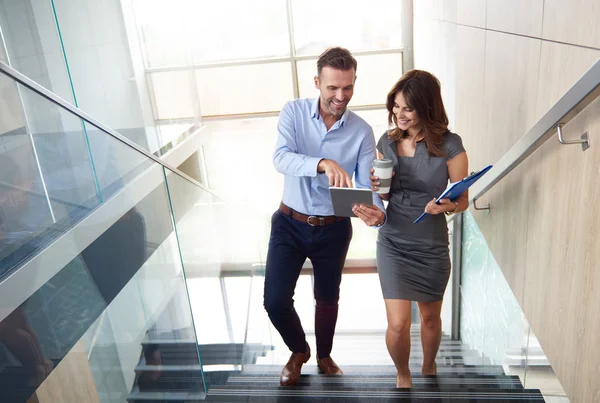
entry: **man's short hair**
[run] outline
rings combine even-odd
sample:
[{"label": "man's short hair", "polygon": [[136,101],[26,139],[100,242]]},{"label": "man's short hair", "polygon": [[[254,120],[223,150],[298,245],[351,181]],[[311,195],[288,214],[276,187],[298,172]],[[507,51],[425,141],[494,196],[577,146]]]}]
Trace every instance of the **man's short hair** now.
[{"label": "man's short hair", "polygon": [[340,70],[348,70],[353,69],[356,73],[357,67],[357,61],[347,49],[339,47],[333,47],[325,50],[319,57],[317,64],[318,76],[320,77],[323,68],[327,66]]}]

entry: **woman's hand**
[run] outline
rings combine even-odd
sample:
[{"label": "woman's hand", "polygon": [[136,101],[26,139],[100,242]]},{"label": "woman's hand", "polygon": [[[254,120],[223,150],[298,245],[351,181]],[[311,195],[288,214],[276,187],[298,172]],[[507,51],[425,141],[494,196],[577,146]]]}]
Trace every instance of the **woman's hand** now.
[{"label": "woman's hand", "polygon": [[441,200],[439,205],[435,203],[436,198],[434,198],[425,206],[425,212],[431,215],[437,215],[442,213],[454,211],[457,207],[455,203],[446,198]]},{"label": "woman's hand", "polygon": [[368,226],[378,226],[382,224],[385,220],[385,213],[376,206],[371,206],[359,204],[353,207],[352,211]]},{"label": "woman's hand", "polygon": [[[371,187],[372,191],[378,192],[380,183],[379,181],[379,177],[374,176],[374,168],[371,168],[370,171],[371,176],[370,177]],[[395,171],[392,172],[392,178],[395,174]]]}]

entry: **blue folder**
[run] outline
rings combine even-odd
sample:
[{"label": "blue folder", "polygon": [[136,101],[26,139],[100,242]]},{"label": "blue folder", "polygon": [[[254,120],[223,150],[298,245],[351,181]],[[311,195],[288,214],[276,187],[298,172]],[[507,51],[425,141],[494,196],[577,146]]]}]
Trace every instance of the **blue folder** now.
[{"label": "blue folder", "polygon": [[[440,200],[447,198],[453,201],[459,197],[462,193],[472,185],[479,179],[488,171],[492,168],[492,165],[488,165],[488,166],[479,171],[474,172],[462,180],[454,183],[449,186],[436,200],[436,204],[440,204]],[[428,214],[424,212],[413,223],[417,223],[423,219]]]}]

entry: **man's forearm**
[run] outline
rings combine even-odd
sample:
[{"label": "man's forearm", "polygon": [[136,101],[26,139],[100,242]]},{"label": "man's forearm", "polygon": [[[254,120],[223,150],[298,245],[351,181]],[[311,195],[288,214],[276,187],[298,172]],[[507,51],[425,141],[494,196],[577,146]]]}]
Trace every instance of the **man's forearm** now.
[{"label": "man's forearm", "polygon": [[317,167],[322,158],[318,157],[310,157],[306,155],[294,153],[288,150],[279,150],[274,153],[273,162],[277,171],[283,174],[299,177],[306,176],[315,177],[317,174]]}]

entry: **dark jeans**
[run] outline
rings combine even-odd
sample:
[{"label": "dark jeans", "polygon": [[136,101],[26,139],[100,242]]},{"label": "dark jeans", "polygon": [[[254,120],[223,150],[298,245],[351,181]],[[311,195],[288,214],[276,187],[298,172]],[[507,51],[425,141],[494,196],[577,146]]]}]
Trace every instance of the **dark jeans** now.
[{"label": "dark jeans", "polygon": [[266,266],[264,297],[264,305],[271,321],[291,351],[302,353],[306,351],[306,338],[299,318],[294,308],[293,294],[303,265],[307,258],[312,261],[314,278],[314,296],[316,301],[315,328],[318,358],[326,358],[330,356],[337,319],[339,294],[342,272],[352,234],[352,227],[349,219],[321,227],[313,227],[305,223],[297,221],[277,210],[273,215]]}]

